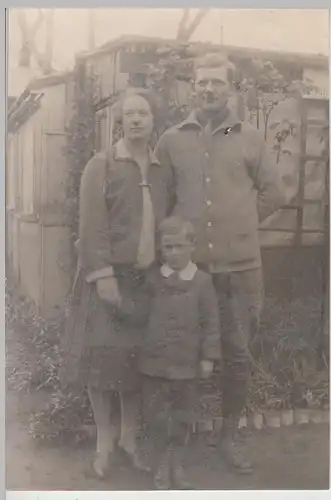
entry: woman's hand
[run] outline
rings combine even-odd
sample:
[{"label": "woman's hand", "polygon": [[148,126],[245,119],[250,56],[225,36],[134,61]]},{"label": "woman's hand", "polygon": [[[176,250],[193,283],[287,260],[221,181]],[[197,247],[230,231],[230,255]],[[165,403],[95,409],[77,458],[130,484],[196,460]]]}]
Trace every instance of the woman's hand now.
[{"label": "woman's hand", "polygon": [[97,281],[96,285],[99,298],[114,306],[118,306],[121,304],[122,298],[119,291],[117,280],[115,277],[105,277],[107,278],[102,278]]},{"label": "woman's hand", "polygon": [[200,363],[200,374],[201,378],[205,379],[209,378],[212,374],[214,369],[214,362],[209,360],[202,360]]}]

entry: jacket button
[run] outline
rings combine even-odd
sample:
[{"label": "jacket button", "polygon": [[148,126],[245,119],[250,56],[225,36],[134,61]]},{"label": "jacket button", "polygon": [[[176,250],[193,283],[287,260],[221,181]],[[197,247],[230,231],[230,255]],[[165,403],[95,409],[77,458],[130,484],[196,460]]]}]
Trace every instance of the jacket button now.
[{"label": "jacket button", "polygon": [[208,227],[211,227],[212,225],[211,221],[210,223],[209,221],[207,224]]},{"label": "jacket button", "polygon": [[209,158],[209,154],[207,151],[205,154],[206,159],[207,158]]},{"label": "jacket button", "polygon": [[205,179],[208,184],[211,180],[210,177],[206,177],[206,179]]},{"label": "jacket button", "polygon": [[212,202],[209,200],[207,200],[207,205],[210,206]]},{"label": "jacket button", "polygon": [[213,248],[213,244],[211,243],[209,243],[208,246],[211,250]]}]

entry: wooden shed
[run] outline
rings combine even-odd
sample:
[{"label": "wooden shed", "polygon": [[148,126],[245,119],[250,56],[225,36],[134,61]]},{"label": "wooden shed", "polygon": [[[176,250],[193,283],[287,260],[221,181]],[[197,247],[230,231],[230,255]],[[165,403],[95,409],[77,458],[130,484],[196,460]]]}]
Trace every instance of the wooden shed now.
[{"label": "wooden shed", "polygon": [[65,152],[66,140],[66,128],[69,122],[72,105],[72,73],[66,73],[43,78],[33,81],[11,107],[8,114],[8,128],[6,178],[6,208],[7,238],[6,253],[12,272],[22,291],[39,306],[42,313],[55,310],[62,305],[71,283],[70,273],[71,269],[69,246],[69,236],[64,207],[67,170],[67,160]]}]

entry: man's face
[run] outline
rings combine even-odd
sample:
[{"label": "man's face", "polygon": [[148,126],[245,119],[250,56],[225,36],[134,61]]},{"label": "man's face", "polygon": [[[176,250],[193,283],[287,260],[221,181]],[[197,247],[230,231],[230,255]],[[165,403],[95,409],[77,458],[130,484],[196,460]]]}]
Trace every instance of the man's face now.
[{"label": "man's face", "polygon": [[185,234],[185,230],[180,233],[176,234],[164,234],[161,239],[161,248],[164,261],[175,271],[179,271],[185,268],[188,264],[191,258],[194,247],[192,243]]},{"label": "man's face", "polygon": [[152,133],[153,127],[153,118],[149,103],[141,96],[133,96],[126,98],[123,104],[123,116],[122,120],[124,136],[132,140],[141,139],[149,139]]},{"label": "man's face", "polygon": [[217,112],[224,108],[229,98],[230,85],[228,79],[227,68],[225,67],[213,68],[200,68],[196,70],[195,87],[198,107],[207,112]]}]

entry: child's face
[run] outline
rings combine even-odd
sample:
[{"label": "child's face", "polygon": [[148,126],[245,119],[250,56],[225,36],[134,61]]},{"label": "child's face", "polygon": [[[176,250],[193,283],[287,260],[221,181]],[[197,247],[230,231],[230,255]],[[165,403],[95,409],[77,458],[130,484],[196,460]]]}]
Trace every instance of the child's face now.
[{"label": "child's face", "polygon": [[174,270],[180,270],[185,268],[191,259],[192,253],[194,249],[194,245],[187,237],[184,231],[182,233],[174,234],[163,234],[161,241],[161,248],[164,261]]}]

